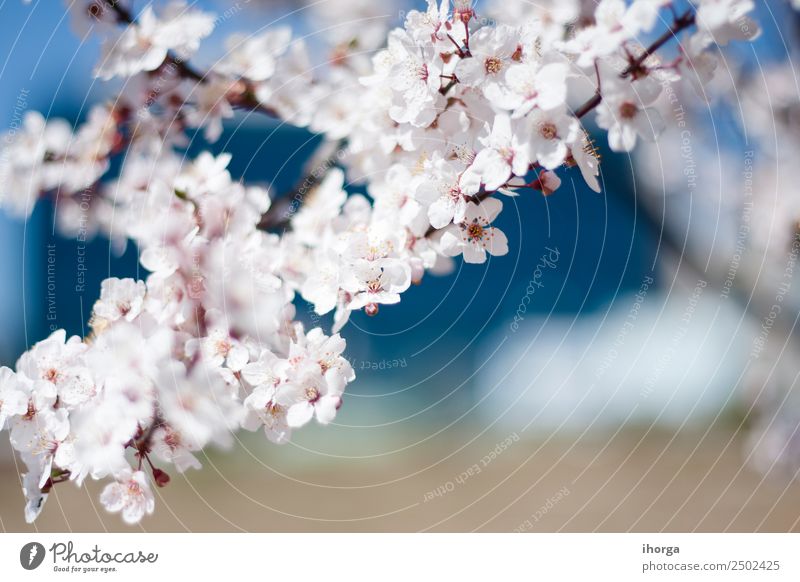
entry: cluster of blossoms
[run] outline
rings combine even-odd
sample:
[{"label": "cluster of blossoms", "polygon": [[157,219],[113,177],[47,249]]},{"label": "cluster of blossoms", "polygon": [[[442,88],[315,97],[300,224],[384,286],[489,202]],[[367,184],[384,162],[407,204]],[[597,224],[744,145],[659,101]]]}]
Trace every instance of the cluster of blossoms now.
[{"label": "cluster of blossoms", "polygon": [[[28,468],[24,481],[28,520],[34,520],[51,488],[60,481],[111,478],[100,501],[132,523],[153,510],[152,482],[163,487],[170,479],[158,465],[173,464],[178,472],[200,465],[194,454],[211,443],[225,446],[237,428],[263,429],[269,439],[280,444],[311,419],[331,423],[355,374],[342,355],[345,340],[317,329],[306,331],[296,319],[294,300],[301,296],[321,315],[334,311],[333,333],[337,335],[355,309],[375,316],[381,304],[398,303],[403,292],[429,272],[446,273],[455,256],[473,264],[508,253],[508,239],[493,223],[503,208],[501,197],[534,191],[548,196],[560,187],[558,172],[576,166],[592,190],[600,191],[598,157],[581,121],[592,109],[613,150],[631,150],[639,137],[653,139],[660,124],[650,106],[665,80],[705,81],[713,70],[713,41],[753,37],[758,27],[747,19],[751,0],[701,0],[696,13],[675,14],[669,0],[603,0],[590,12],[575,2],[501,3],[492,8],[507,18],[482,22],[468,0],[428,0],[427,10],[409,12],[402,27],[386,32],[379,24],[334,28],[327,62],[315,63],[305,42],[280,26],[252,36],[229,38],[226,55],[202,72],[187,61],[216,25],[212,16],[179,2],[134,13],[132,3],[119,0],[68,0],[74,28],[105,38],[96,74],[103,79],[124,79],[124,91],[112,102],[95,107],[79,129],[30,113],[21,132],[7,138],[0,165],[0,205],[24,217],[42,196],[53,197],[61,230],[69,235],[88,227],[123,245],[132,240],[149,275],[145,281],[106,279],[91,319],[92,334],[84,340],[56,332],[21,357],[15,370],[0,370],[0,420]],[[204,152],[186,163],[180,151],[196,128],[212,143],[236,109],[263,113],[323,135],[313,179],[306,180],[299,207],[284,212],[266,187],[235,181],[227,169],[230,155]],[[691,31],[671,64],[658,61],[654,51],[684,30]],[[638,41],[668,17],[671,28],[646,48]],[[126,154],[117,176],[106,177],[113,157]],[[367,195],[347,194],[346,184],[365,184]],[[358,14],[369,14],[369,3],[353,2]]]},{"label": "cluster of blossoms", "polygon": [[241,427],[251,430],[263,429],[272,442],[287,442],[292,430],[307,423],[315,416],[320,423],[330,423],[339,407],[346,384],[355,377],[351,367],[341,355],[345,342],[338,336],[328,337],[318,328],[305,333],[299,323],[289,324],[270,335],[270,342],[261,342],[248,336],[236,339],[230,335],[233,327],[219,312],[205,314],[210,326],[203,334],[196,331],[197,321],[181,317],[181,293],[176,285],[165,293],[163,287],[129,279],[107,279],[93,311],[91,337],[84,341],[59,330],[24,354],[17,363],[16,372],[0,367],[0,420],[9,431],[11,442],[27,466],[24,482],[27,520],[35,520],[52,486],[61,481],[114,477],[100,498],[110,511],[122,510],[124,519],[132,524],[153,509],[152,494],[141,468],[150,467],[156,485],[166,485],[170,477],[152,462],[172,463],[178,472],[201,466],[193,454],[212,443],[222,446],[230,445],[232,432]]}]

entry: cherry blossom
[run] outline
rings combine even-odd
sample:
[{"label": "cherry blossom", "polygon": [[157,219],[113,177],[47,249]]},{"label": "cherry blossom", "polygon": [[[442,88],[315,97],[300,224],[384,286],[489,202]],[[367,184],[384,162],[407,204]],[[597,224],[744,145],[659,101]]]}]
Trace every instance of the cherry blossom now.
[{"label": "cherry blossom", "polygon": [[121,318],[132,321],[142,312],[146,290],[144,282],[131,279],[108,278],[102,282],[100,299],[95,303],[93,314],[95,318],[100,318],[109,323],[116,321]]},{"label": "cherry blossom", "polygon": [[29,399],[27,393],[19,383],[13,371],[6,367],[0,367],[0,429],[6,428],[6,422],[9,417],[20,416],[25,414],[28,410],[28,405]]},{"label": "cherry blossom", "polygon": [[256,82],[263,82],[275,75],[280,57],[285,53],[290,43],[292,35],[291,29],[287,27],[276,27],[256,36],[234,35],[227,40],[227,47],[229,51],[217,69],[221,73],[238,77],[243,77]]},{"label": "cherry blossom", "polygon": [[504,232],[490,225],[502,210],[502,204],[499,199],[489,198],[478,204],[472,203],[468,206],[464,222],[447,228],[442,237],[441,242],[442,251],[451,256],[462,254],[466,263],[482,263],[486,261],[487,253],[493,256],[501,256],[508,253],[508,242]]},{"label": "cherry blossom", "polygon": [[214,20],[211,15],[189,7],[182,1],[173,1],[157,16],[152,6],[146,6],[138,17],[138,21],[125,28],[118,37],[107,40],[97,73],[102,78],[107,79],[117,76],[130,76],[142,71],[153,71],[162,64],[171,49],[180,58],[185,59],[197,50],[201,39],[209,35],[214,28]]},{"label": "cherry blossom", "polygon": [[400,123],[410,123],[415,126],[425,127],[434,120],[437,109],[443,108],[443,98],[439,92],[440,76],[443,70],[433,57],[434,50],[430,43],[420,46],[404,31],[394,31],[389,38],[389,55],[391,59],[391,65],[386,72],[386,83],[394,93],[389,114],[394,121]]},{"label": "cherry blossom", "polygon": [[601,128],[608,130],[609,145],[613,151],[629,151],[634,149],[638,136],[653,142],[663,128],[663,121],[657,109],[649,107],[660,93],[661,88],[653,79],[647,78],[628,83],[612,71],[608,71],[602,77],[606,93],[604,100],[598,108],[597,121]]},{"label": "cherry blossom", "polygon": [[490,134],[480,140],[485,147],[476,155],[474,160],[461,177],[460,184],[465,193],[472,194],[477,193],[482,183],[487,190],[498,190],[513,174],[519,176],[525,175],[531,162],[530,149],[528,141],[528,135],[523,133],[516,125],[512,125],[510,117],[506,114],[499,114],[495,117]]},{"label": "cherry blossom", "polygon": [[657,20],[659,9],[669,3],[669,0],[637,0],[629,5],[623,0],[600,0],[594,13],[595,24],[582,29],[571,39],[564,44],[564,51],[578,55],[577,64],[583,67],[593,65],[596,59],[613,55],[626,41],[636,39],[641,34],[650,31]]},{"label": "cherry blossom", "polygon": [[152,452],[156,458],[166,463],[170,463],[174,465],[177,471],[183,473],[189,468],[200,469],[202,465],[193,454],[191,449],[185,438],[175,429],[165,424],[153,430],[152,439]]},{"label": "cherry blossom", "polygon": [[[479,264],[508,253],[509,239],[494,223],[504,207],[498,196],[554,195],[568,173],[580,174],[590,189],[600,192],[600,161],[583,121],[593,110],[614,151],[631,151],[639,138],[655,139],[661,124],[654,105],[664,83],[695,84],[702,92],[714,75],[716,46],[757,36],[752,0],[704,0],[681,15],[665,0],[603,0],[595,7],[572,0],[525,3],[488,2],[488,21],[467,0],[429,0],[391,30],[379,3],[362,0],[318,3],[306,12],[326,32],[308,44],[285,25],[271,25],[253,35],[231,34],[224,54],[203,70],[190,60],[215,27],[215,16],[183,2],[146,4],[100,0],[67,1],[74,30],[103,39],[96,76],[121,81],[118,95],[92,107],[80,126],[31,112],[0,138],[0,209],[25,219],[41,197],[53,200],[59,232],[72,237],[104,236],[121,252],[130,244],[138,249],[143,280],[107,278],[92,309],[90,337],[80,339],[58,329],[20,356],[14,371],[0,367],[0,423],[26,467],[23,482],[26,520],[37,518],[52,488],[63,482],[108,479],[100,502],[132,524],[155,510],[150,481],[161,487],[169,484],[169,472],[200,468],[198,457],[206,447],[228,447],[236,430],[263,431],[269,441],[282,445],[307,423],[333,424],[356,374],[344,355],[346,326],[352,313],[361,310],[370,315],[400,302],[411,284],[452,271],[455,260]],[[193,155],[185,153],[196,128],[214,143],[238,108],[319,134],[319,144],[298,184],[285,193],[231,174],[231,157],[219,144]],[[333,326],[306,329],[296,311],[304,300],[318,316],[333,312]],[[655,54],[670,39],[686,36],[673,63],[662,63]],[[638,42],[665,22],[667,30],[645,49]],[[575,85],[596,82],[589,100]]]},{"label": "cherry blossom", "polygon": [[568,70],[566,63],[557,62],[542,64],[535,61],[529,61],[524,63],[514,64],[505,73],[504,82],[487,88],[487,97],[496,103],[499,107],[513,111],[513,117],[518,118],[524,116],[536,107],[546,110],[553,109],[564,104],[567,93],[566,81]]},{"label": "cherry blossom", "polygon": [[100,501],[107,510],[112,513],[121,512],[124,521],[131,524],[139,522],[145,514],[153,514],[155,503],[153,494],[144,472],[125,470],[118,475],[115,482],[107,485],[101,494]]},{"label": "cherry blossom", "polygon": [[289,398],[287,392],[288,385],[280,386],[258,385],[244,401],[244,405],[247,410],[247,417],[243,423],[243,427],[250,430],[256,430],[262,427],[265,434],[270,441],[279,444],[287,443],[291,436],[291,428],[288,421]]},{"label": "cherry blossom", "polygon": [[467,198],[460,185],[460,177],[464,170],[462,164],[440,158],[429,161],[425,180],[418,186],[416,194],[420,199],[429,203],[427,214],[431,225],[438,229],[443,228],[452,222],[458,223],[463,222],[467,206]]},{"label": "cherry blossom", "polygon": [[568,146],[574,144],[580,133],[580,124],[571,116],[567,114],[565,107],[549,111],[539,110],[530,115],[530,147],[531,157],[537,161],[543,167],[549,169],[556,169],[565,161],[568,151]]},{"label": "cherry blossom", "polygon": [[36,344],[32,349],[21,356],[16,365],[17,373],[32,380],[37,391],[52,391],[62,407],[73,408],[92,398],[97,391],[91,372],[87,366],[83,356],[87,347],[78,336],[67,339],[64,330],[57,330],[48,338]]},{"label": "cherry blossom", "polygon": [[520,60],[518,35],[511,26],[481,27],[470,39],[470,50],[473,57],[460,60],[455,70],[460,83],[470,86],[481,87],[486,93],[488,98],[490,93],[500,91],[500,87],[510,67]]}]

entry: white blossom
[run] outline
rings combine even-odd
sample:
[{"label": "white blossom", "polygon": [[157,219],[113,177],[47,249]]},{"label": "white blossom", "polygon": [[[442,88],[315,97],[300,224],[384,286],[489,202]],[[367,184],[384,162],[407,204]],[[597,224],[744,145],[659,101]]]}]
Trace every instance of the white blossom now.
[{"label": "white blossom", "polygon": [[118,37],[107,40],[104,46],[104,53],[96,74],[105,80],[117,76],[130,76],[142,71],[153,71],[165,61],[169,50],[173,50],[178,57],[185,59],[198,49],[200,40],[210,34],[214,27],[214,19],[211,15],[189,7],[184,2],[174,1],[167,6],[161,15],[157,16],[151,5],[146,6],[138,17],[137,22],[129,24]]},{"label": "white blossom", "polygon": [[531,159],[536,160],[542,167],[553,170],[565,161],[568,151],[568,146],[572,145],[578,138],[580,130],[580,124],[575,118],[567,114],[565,108],[561,108],[549,111],[539,110],[533,112],[530,117],[530,139]]},{"label": "white blossom", "polygon": [[26,414],[28,410],[28,405],[29,399],[26,391],[13,371],[6,367],[0,367],[0,430],[4,429],[9,418]]},{"label": "white blossom", "polygon": [[523,176],[527,173],[531,161],[530,150],[527,133],[522,131],[522,127],[514,123],[507,114],[499,114],[495,117],[490,134],[481,140],[485,147],[479,151],[471,165],[463,173],[460,182],[462,190],[468,194],[475,194],[480,188],[482,183],[488,191],[494,191],[503,186],[512,175]]},{"label": "white blossom", "polygon": [[429,204],[427,212],[430,224],[437,229],[443,228],[452,222],[459,223],[464,221],[467,204],[467,197],[463,191],[459,182],[464,169],[461,164],[438,157],[426,164],[425,178],[417,188],[417,196],[423,201]]},{"label": "white blossom", "polygon": [[100,500],[106,510],[113,513],[120,512],[124,521],[130,524],[138,523],[145,516],[153,513],[155,505],[154,497],[146,476],[143,471],[135,471],[125,470],[116,476],[116,481],[106,486],[100,496]]},{"label": "white blossom", "polygon": [[286,51],[290,43],[292,35],[291,29],[287,27],[276,27],[256,36],[234,35],[229,38],[226,44],[228,52],[222,62],[218,65],[217,70],[222,73],[246,78],[252,81],[260,82],[265,81],[275,74],[279,59]]},{"label": "white blossom", "polygon": [[514,112],[512,117],[517,118],[524,116],[536,107],[547,111],[561,106],[565,103],[567,91],[566,82],[568,70],[566,64],[558,62],[543,64],[533,61],[511,65],[505,74],[503,82],[487,87],[487,97],[500,107]]},{"label": "white blossom", "polygon": [[597,123],[602,128],[608,130],[609,144],[613,151],[629,151],[633,149],[639,136],[653,142],[665,125],[657,109],[650,107],[660,92],[660,86],[651,79],[647,78],[631,83],[619,78],[614,72],[610,72],[602,77],[605,90],[604,99],[597,111]]},{"label": "white blossom", "polygon": [[493,256],[501,256],[508,253],[508,242],[504,232],[490,225],[502,210],[502,203],[497,198],[489,198],[478,204],[470,203],[467,209],[465,220],[462,224],[449,226],[444,233],[441,240],[442,251],[449,256],[463,254],[464,260],[469,263],[485,263],[487,253]]},{"label": "white blossom", "polygon": [[143,307],[146,289],[144,282],[131,279],[108,278],[102,282],[100,299],[95,303],[93,313],[95,317],[100,318],[110,323],[122,318],[132,322],[141,312]]}]

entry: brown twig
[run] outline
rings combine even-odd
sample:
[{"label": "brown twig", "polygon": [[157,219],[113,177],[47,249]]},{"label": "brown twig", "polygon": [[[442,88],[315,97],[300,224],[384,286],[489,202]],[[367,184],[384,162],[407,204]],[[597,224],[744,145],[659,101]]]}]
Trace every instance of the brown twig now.
[{"label": "brown twig", "polygon": [[[628,65],[620,74],[621,79],[632,75],[636,76],[642,72],[644,62],[660,48],[680,32],[691,26],[695,23],[695,15],[691,10],[687,10],[684,14],[676,17],[671,27],[654,41],[637,57],[631,60]],[[589,99],[574,112],[575,117],[581,118],[598,106],[602,101],[602,93],[598,82],[598,89],[594,96]]]},{"label": "brown twig", "polygon": [[[242,79],[246,89],[236,96],[229,99],[231,106],[240,109],[258,112],[277,118],[278,114],[275,110],[263,104],[256,98],[254,89],[249,81]],[[175,68],[180,77],[194,81],[199,84],[205,83],[209,77],[209,73],[201,71],[192,66],[188,61],[170,51],[161,67],[171,65]],[[114,11],[120,24],[130,25],[135,24],[135,19],[131,12],[120,4],[119,0],[105,0],[106,5]]]},{"label": "brown twig", "polygon": [[[642,69],[646,60],[671,39],[683,30],[695,24],[695,15],[690,9],[683,14],[675,17],[672,26],[654,41],[636,58],[631,58],[629,64],[620,74],[620,78],[626,78],[632,75],[644,74],[648,73]],[[595,70],[597,74],[597,92],[574,112],[575,117],[581,118],[594,109],[602,102],[602,95],[599,71],[595,63]],[[482,191],[476,195],[471,197],[471,201],[478,203],[493,195],[496,191]],[[428,237],[435,233],[438,229],[430,227],[424,237]],[[455,84],[452,80],[443,92],[443,95]]]},{"label": "brown twig", "polygon": [[268,210],[262,216],[257,228],[267,231],[277,231],[287,228],[302,201],[323,179],[329,169],[337,165],[339,153],[344,145],[341,141],[335,152],[314,166],[314,170],[310,172],[298,181],[291,189],[276,197]]}]

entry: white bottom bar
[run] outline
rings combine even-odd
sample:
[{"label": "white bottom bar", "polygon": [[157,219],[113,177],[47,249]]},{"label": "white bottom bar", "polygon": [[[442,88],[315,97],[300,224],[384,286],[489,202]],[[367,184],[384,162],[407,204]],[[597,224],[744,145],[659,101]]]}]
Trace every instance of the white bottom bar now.
[{"label": "white bottom bar", "polygon": [[340,534],[3,534],[0,538],[0,562],[3,580],[46,580],[91,578],[109,580],[215,580],[229,582],[239,576],[252,580],[281,580],[289,582],[310,580],[389,581],[430,580],[489,581],[524,580],[772,580],[800,580],[800,538],[792,534]]}]

